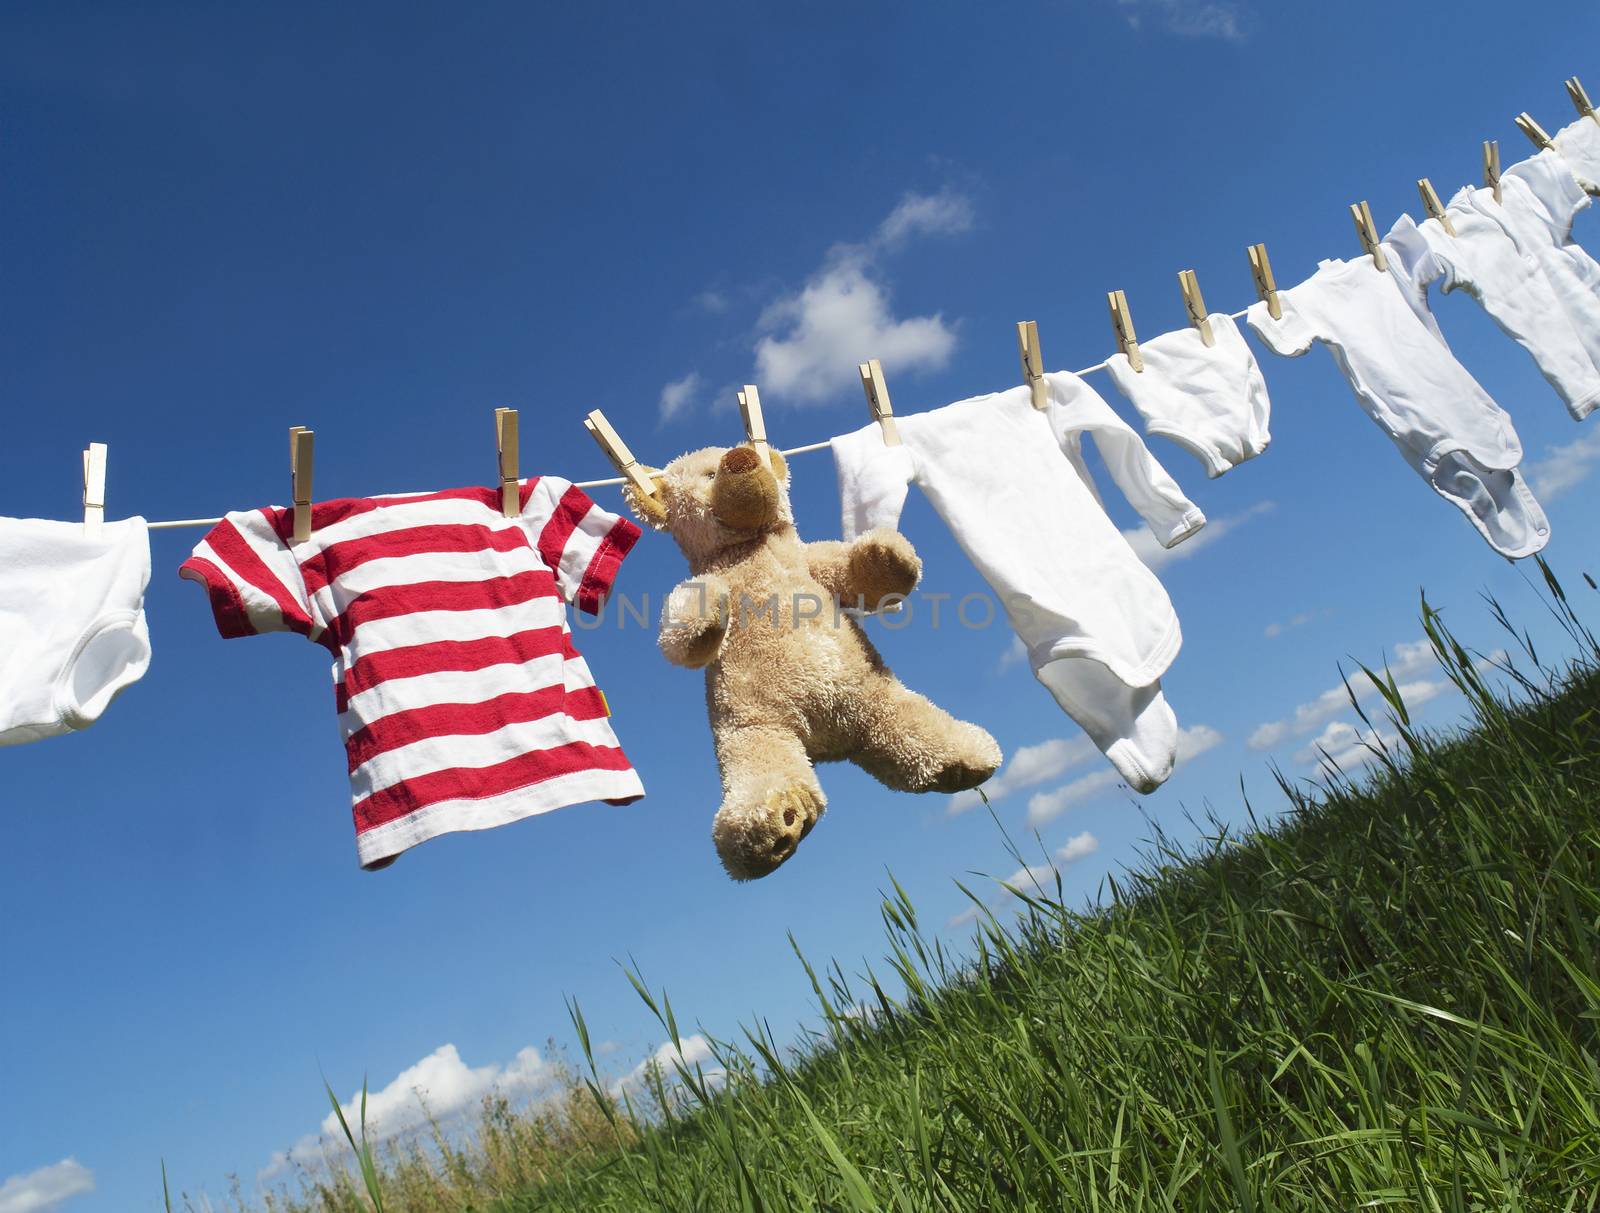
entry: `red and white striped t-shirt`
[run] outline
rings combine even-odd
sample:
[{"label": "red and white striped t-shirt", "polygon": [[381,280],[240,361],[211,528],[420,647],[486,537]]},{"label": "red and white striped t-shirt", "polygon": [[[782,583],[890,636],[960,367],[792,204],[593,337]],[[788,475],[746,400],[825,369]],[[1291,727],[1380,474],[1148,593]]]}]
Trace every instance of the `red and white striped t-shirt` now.
[{"label": "red and white striped t-shirt", "polygon": [[295,631],[332,652],[335,692],[352,784],[358,855],[363,867],[379,866],[413,845],[446,832],[490,828],[583,800],[627,803],[645,791],[611,730],[606,702],[571,640],[565,604],[597,615],[640,528],[596,506],[584,492],[558,477],[524,481],[518,518],[503,517],[498,489],[478,488],[327,502],[314,505],[312,539],[292,545],[293,511],[276,507],[230,514],[205,537],[179,571],[206,586],[223,637]]}]

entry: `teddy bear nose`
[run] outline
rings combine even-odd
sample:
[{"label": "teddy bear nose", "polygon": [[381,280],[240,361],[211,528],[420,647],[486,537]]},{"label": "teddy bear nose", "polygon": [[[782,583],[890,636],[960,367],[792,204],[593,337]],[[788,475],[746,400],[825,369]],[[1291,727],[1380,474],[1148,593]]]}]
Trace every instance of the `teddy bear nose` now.
[{"label": "teddy bear nose", "polygon": [[759,465],[759,459],[754,449],[746,446],[732,448],[724,454],[720,461],[720,469],[732,473],[743,473],[755,470]]}]

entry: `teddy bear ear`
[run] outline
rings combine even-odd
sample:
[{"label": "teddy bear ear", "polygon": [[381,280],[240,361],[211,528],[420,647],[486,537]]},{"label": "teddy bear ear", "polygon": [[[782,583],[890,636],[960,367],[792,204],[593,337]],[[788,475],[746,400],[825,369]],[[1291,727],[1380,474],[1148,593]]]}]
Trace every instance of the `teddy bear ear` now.
[{"label": "teddy bear ear", "polygon": [[649,494],[643,493],[631,482],[623,486],[622,493],[626,505],[639,521],[655,530],[664,531],[668,528],[668,516],[666,507],[660,497],[660,482],[651,474],[651,481],[656,491]]},{"label": "teddy bear ear", "polygon": [[780,451],[773,447],[769,447],[770,462],[773,473],[781,483],[787,483],[789,474],[786,460]]}]

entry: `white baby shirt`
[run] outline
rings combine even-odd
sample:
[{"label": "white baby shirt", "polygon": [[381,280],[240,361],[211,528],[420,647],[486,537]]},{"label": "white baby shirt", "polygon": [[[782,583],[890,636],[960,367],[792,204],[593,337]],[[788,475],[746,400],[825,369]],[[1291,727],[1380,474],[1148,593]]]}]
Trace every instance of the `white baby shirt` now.
[{"label": "white baby shirt", "polygon": [[1283,356],[1300,356],[1319,340],[1328,348],[1365,411],[1386,433],[1409,464],[1442,496],[1463,512],[1494,549],[1512,560],[1539,551],[1549,539],[1547,518],[1517,470],[1523,450],[1510,418],[1455,359],[1446,345],[1415,316],[1394,273],[1379,271],[1368,256],[1352,261],[1324,260],[1312,278],[1278,294],[1283,319],[1273,320],[1264,301],[1250,307],[1248,321],[1267,346]]},{"label": "white baby shirt", "polygon": [[19,744],[82,729],[97,721],[112,700],[148,670],[151,652],[142,600],[150,577],[150,554],[146,521],[138,518],[103,523],[99,536],[89,536],[81,523],[0,518],[0,675],[0,745]]},{"label": "white baby shirt", "polygon": [[1168,777],[1175,761],[1177,724],[1158,682],[1182,644],[1179,623],[1166,592],[1102,509],[1083,456],[1082,438],[1091,434],[1109,472],[1164,546],[1170,547],[1198,531],[1205,520],[1133,432],[1092,389],[1071,373],[1048,374],[1049,409],[1036,411],[1025,386],[896,419],[902,445],[888,448],[876,424],[832,440],[843,500],[843,528],[847,540],[875,527],[895,528],[911,482],[918,483],[998,597],[1039,678],[1066,712],[1083,727],[1131,786],[1148,793]]},{"label": "white baby shirt", "polygon": [[1201,460],[1212,479],[1264,451],[1269,443],[1270,400],[1260,368],[1230,315],[1213,313],[1209,318],[1214,344],[1207,347],[1199,331],[1191,327],[1163,334],[1139,345],[1144,369],[1136,373],[1125,354],[1117,353],[1105,364],[1114,384],[1144,417],[1147,434],[1163,436],[1181,445]]},{"label": "white baby shirt", "polygon": [[1477,210],[1502,225],[1521,253],[1537,259],[1574,330],[1578,333],[1593,362],[1600,367],[1600,264],[1572,239],[1572,224],[1577,213],[1591,204],[1589,198],[1559,155],[1547,150],[1508,169],[1501,178],[1502,203],[1495,203],[1491,190],[1471,191],[1470,203]]},{"label": "white baby shirt", "polygon": [[1591,193],[1600,192],[1600,122],[1594,117],[1586,115],[1565,127],[1553,137],[1555,148],[1584,189]]},{"label": "white baby shirt", "polygon": [[1600,372],[1535,257],[1521,253],[1504,228],[1472,203],[1473,189],[1464,189],[1446,210],[1456,234],[1450,235],[1436,219],[1428,218],[1419,225],[1403,214],[1385,238],[1391,268],[1418,317],[1443,340],[1428,302],[1429,285],[1441,280],[1444,293],[1461,288],[1478,301],[1500,329],[1524,348],[1577,420],[1587,416],[1600,402]]}]

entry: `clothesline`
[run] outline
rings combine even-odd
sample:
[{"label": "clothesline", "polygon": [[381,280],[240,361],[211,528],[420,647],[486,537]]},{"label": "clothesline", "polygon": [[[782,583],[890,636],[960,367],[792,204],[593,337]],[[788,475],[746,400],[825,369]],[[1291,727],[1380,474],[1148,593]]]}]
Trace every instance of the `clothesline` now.
[{"label": "clothesline", "polygon": [[[170,529],[212,527],[224,520],[220,518],[172,520],[148,523],[148,530],[166,530]],[[781,454],[786,457],[816,452],[830,447],[832,439],[822,441],[782,450]],[[626,482],[626,477],[618,477],[579,482],[574,482],[576,487],[585,489],[618,486]],[[1093,365],[1074,372],[1078,377],[1106,369],[1110,360],[1104,360]],[[1245,317],[1247,309],[1231,313],[1230,318],[1236,321]]]}]

